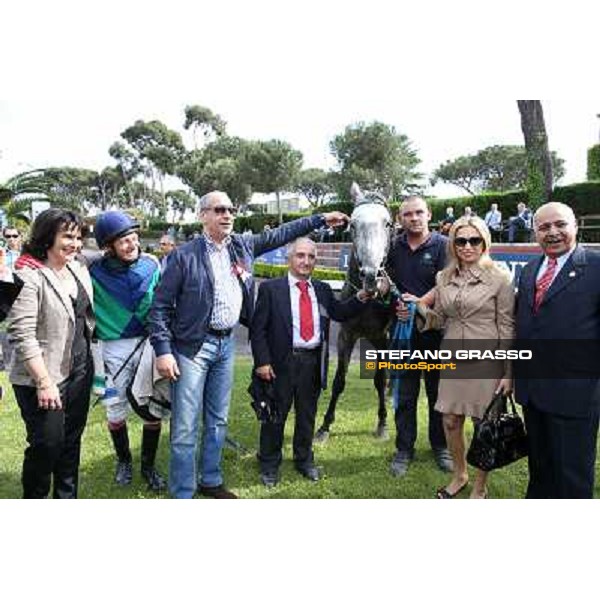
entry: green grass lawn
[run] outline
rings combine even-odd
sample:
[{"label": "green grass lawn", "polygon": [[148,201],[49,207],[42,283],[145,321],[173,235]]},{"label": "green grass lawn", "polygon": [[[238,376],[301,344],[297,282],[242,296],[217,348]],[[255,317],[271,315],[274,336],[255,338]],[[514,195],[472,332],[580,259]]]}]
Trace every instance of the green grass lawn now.
[{"label": "green grass lawn", "polygon": [[[244,498],[432,498],[437,488],[449,481],[449,477],[437,470],[427,440],[425,398],[421,398],[419,412],[419,434],[415,458],[406,477],[398,480],[389,474],[389,464],[394,452],[394,425],[390,416],[390,439],[381,442],[373,437],[376,421],[376,396],[370,380],[359,379],[357,365],[351,366],[346,393],[341,398],[331,437],[327,443],[315,447],[316,463],[323,468],[324,478],[316,483],[308,482],[295,472],[291,460],[291,438],[293,414],[288,421],[281,482],[275,489],[267,490],[259,482],[257,462],[255,457],[258,435],[258,424],[249,405],[250,398],[246,392],[251,366],[248,358],[238,358],[229,429],[229,437],[250,450],[245,456],[229,448],[224,451],[224,470],[226,484]],[[112,484],[114,458],[102,408],[98,405],[91,410],[84,436],[80,480],[80,498],[147,498],[156,496],[148,492],[139,474],[141,423],[134,415],[129,419],[130,435],[135,464],[134,481],[131,487],[124,489]],[[0,407],[0,498],[19,498],[21,494],[20,474],[25,438],[24,428],[5,374],[0,374],[0,380],[7,393]],[[524,495],[527,479],[526,460],[491,475],[489,484],[490,498],[520,498]],[[161,441],[158,464],[164,474],[168,470],[168,445],[166,434]],[[321,398],[318,420],[319,425],[329,397],[328,392]]]}]

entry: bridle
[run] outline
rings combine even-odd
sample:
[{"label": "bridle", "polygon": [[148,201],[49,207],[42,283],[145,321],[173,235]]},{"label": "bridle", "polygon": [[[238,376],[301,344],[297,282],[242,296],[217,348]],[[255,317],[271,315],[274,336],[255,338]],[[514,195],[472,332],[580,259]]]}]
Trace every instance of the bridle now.
[{"label": "bridle", "polygon": [[[376,279],[386,278],[389,280],[389,276],[384,266],[385,261],[389,248],[391,236],[391,230],[393,226],[387,203],[383,196],[376,192],[372,192],[364,195],[355,202],[355,211],[359,206],[368,205],[379,205],[384,207],[390,216],[386,226],[388,228],[387,245],[381,262],[377,270]],[[355,219],[351,218],[347,229],[350,233],[351,240],[355,249],[354,256],[357,263],[359,274],[362,267],[358,253],[356,252],[355,235],[355,229],[354,225]],[[362,289],[356,286],[349,278],[348,282],[355,291]]]}]

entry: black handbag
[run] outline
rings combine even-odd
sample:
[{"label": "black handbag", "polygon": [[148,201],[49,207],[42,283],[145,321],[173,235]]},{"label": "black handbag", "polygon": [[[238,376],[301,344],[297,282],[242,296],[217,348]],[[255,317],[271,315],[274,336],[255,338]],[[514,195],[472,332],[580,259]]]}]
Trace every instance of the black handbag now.
[{"label": "black handbag", "polygon": [[273,383],[262,379],[253,373],[251,382],[247,390],[252,399],[250,404],[256,415],[259,422],[265,424],[270,423],[275,424],[279,424],[283,422],[279,403],[277,400]]},{"label": "black handbag", "polygon": [[512,395],[504,396],[500,394],[496,394],[487,409],[481,422],[476,425],[472,441],[467,454],[467,462],[471,465],[484,471],[489,471],[503,467],[517,461],[527,455],[527,437],[523,421],[516,410]]}]

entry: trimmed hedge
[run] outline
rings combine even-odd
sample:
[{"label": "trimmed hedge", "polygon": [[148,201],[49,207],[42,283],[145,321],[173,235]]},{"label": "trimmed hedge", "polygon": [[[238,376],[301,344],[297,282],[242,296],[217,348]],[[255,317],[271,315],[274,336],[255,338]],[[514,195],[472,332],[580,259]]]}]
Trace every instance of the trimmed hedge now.
[{"label": "trimmed hedge", "polygon": [[554,188],[553,197],[555,201],[562,202],[572,207],[577,217],[592,214],[600,214],[600,181],[591,181],[564,186],[558,186]]},{"label": "trimmed hedge", "polygon": [[[525,189],[508,192],[490,192],[477,195],[443,199],[428,199],[432,212],[432,223],[437,224],[444,218],[446,207],[453,206],[456,217],[462,215],[466,206],[470,206],[481,218],[485,215],[492,203],[497,203],[505,219],[517,213],[516,207],[519,202],[527,202],[527,195]],[[600,172],[597,180],[563,186],[555,186],[552,198],[571,206],[577,216],[592,214],[600,214]],[[278,215],[268,214],[257,214],[250,216],[240,216],[236,218],[234,228],[236,232],[241,233],[249,229],[256,233],[263,231],[266,224],[273,228],[278,226]],[[283,214],[283,221],[287,222],[316,213],[340,211],[350,215],[354,206],[352,202],[335,202],[311,211]],[[173,224],[178,231],[180,225],[152,219],[142,231],[142,236],[151,238],[163,233]],[[202,231],[202,223],[196,222],[181,225],[185,236]],[[393,216],[398,213],[400,202],[391,202],[389,206]],[[332,239],[328,241],[342,241],[341,232]],[[600,144],[591,148],[600,156]]]},{"label": "trimmed hedge", "polygon": [[477,215],[483,218],[488,211],[492,203],[497,203],[499,208],[504,218],[506,218],[517,213],[516,207],[519,202],[523,202],[527,203],[527,193],[523,190],[500,193],[487,193],[471,196],[446,199],[435,199],[430,201],[432,213],[432,222],[437,223],[445,218],[446,207],[452,206],[456,217],[462,216],[465,207],[469,205]]},{"label": "trimmed hedge", "polygon": [[[268,278],[272,278],[284,276],[288,271],[287,265],[272,265],[261,263],[254,263],[254,267],[253,271],[255,277]],[[315,268],[312,274],[313,278],[321,280],[345,280],[345,273],[337,270],[322,268]]]},{"label": "trimmed hedge", "polygon": [[[462,215],[465,206],[470,206],[480,217],[484,217],[492,203],[497,203],[505,219],[517,213],[516,207],[519,202],[527,202],[527,195],[524,189],[511,192],[499,193],[488,193],[472,196],[449,199],[431,200],[432,216],[432,221],[436,223],[444,219],[446,207],[453,206],[456,217]],[[600,213],[600,181],[592,181],[562,186],[555,186],[552,196],[555,201],[562,202],[571,206],[577,216]]]},{"label": "trimmed hedge", "polygon": [[587,166],[587,177],[588,181],[600,181],[600,144],[595,145],[588,149]]}]

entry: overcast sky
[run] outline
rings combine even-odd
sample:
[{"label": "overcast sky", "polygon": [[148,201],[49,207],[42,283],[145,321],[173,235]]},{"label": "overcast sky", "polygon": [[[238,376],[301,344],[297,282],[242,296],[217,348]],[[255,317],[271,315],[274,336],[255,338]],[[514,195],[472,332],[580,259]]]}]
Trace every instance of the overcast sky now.
[{"label": "overcast sky", "polygon": [[[518,20],[528,13],[526,3],[506,3],[504,12],[488,17],[479,13],[475,2],[423,3],[420,7],[388,9],[389,2],[251,2],[187,3],[174,0],[163,2],[88,1],[79,3],[21,1],[9,10],[0,42],[3,57],[0,96],[0,181],[30,167],[67,165],[99,169],[112,163],[107,151],[122,130],[138,119],[157,119],[183,133],[183,111],[185,104],[204,104],[226,118],[230,134],[251,138],[282,138],[303,152],[305,166],[334,167],[328,141],[352,122],[378,120],[392,125],[411,139],[422,161],[421,170],[427,175],[443,161],[494,144],[523,144],[515,98],[542,98],[551,148],[566,160],[566,183],[585,179],[587,147],[598,141],[600,104],[597,74],[593,75],[588,64],[596,49],[596,21],[592,13],[569,11],[547,10],[544,34],[538,41]],[[540,44],[533,61],[527,56],[525,39]],[[437,193],[461,195],[459,188],[436,188]],[[553,28],[571,34],[554,43]]]}]

